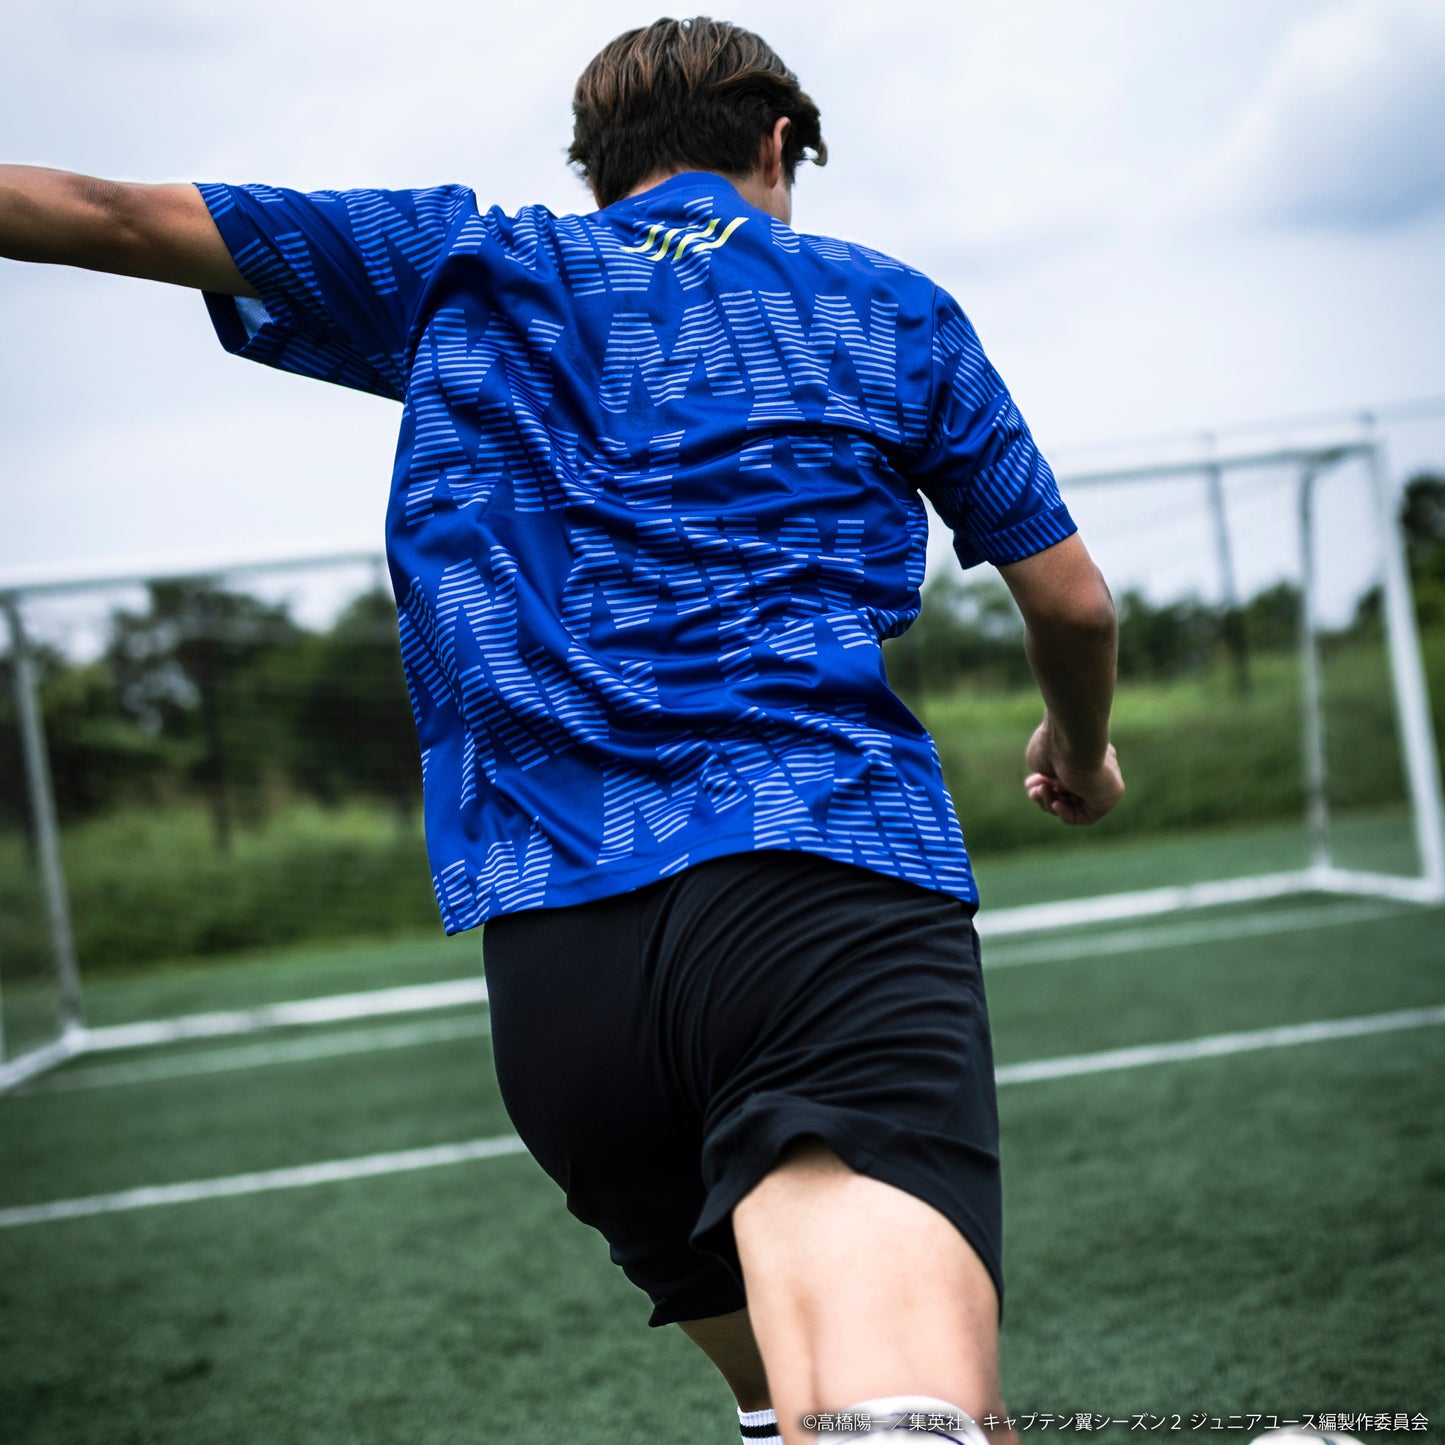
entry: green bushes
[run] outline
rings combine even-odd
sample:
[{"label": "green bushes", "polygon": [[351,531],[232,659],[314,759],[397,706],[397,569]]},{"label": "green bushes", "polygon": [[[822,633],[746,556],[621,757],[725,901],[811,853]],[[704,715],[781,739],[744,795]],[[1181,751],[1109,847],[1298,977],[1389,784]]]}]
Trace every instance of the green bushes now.
[{"label": "green bushes", "polygon": [[[1125,803],[1098,828],[1113,836],[1300,818],[1304,807],[1298,667],[1289,656],[1255,658],[1250,692],[1240,695],[1224,668],[1186,679],[1131,686],[1120,691],[1112,730],[1128,786]],[[1023,748],[1042,711],[1033,694],[970,692],[966,687],[923,704],[920,715],[936,739],[970,846],[994,851],[1046,845],[1061,831],[1054,821],[1023,802]],[[1326,741],[1330,802],[1335,808],[1375,808],[1401,803],[1405,795],[1386,660],[1378,648],[1355,646],[1333,649],[1324,664]],[[1438,676],[1445,676],[1445,647],[1435,638]]]},{"label": "green bushes", "polygon": [[[128,807],[65,828],[64,851],[79,957],[86,970],[327,938],[346,938],[439,930],[419,820],[381,797],[328,808],[292,797],[235,829],[227,852],[218,849],[209,812],[200,801]],[[1117,704],[1115,734],[1129,789],[1124,805],[1094,831],[1098,837],[1146,837],[1190,830],[1299,820],[1303,811],[1297,665],[1286,655],[1254,658],[1250,693],[1240,694],[1228,669],[1125,687]],[[1022,791],[1023,747],[1041,711],[1032,691],[962,687],[929,699],[919,710],[937,740],[970,847],[980,857],[1020,848],[1067,847],[1080,838],[1028,804]],[[1404,797],[1387,663],[1379,646],[1344,642],[1328,648],[1324,668],[1331,802],[1340,811],[1391,807]],[[9,976],[39,969],[48,952],[43,910],[23,834],[0,832],[0,964]],[[1445,717],[1445,631],[1427,639],[1437,718]]]},{"label": "green bushes", "polygon": [[[223,953],[308,939],[371,936],[440,928],[418,821],[402,825],[390,809],[359,805],[333,810],[295,803],[276,812],[263,826],[238,829],[227,854],[217,850],[207,812],[195,805],[156,812],[129,810],[66,829],[64,855],[78,955],[85,971],[155,960]],[[12,833],[0,841],[0,957],[17,966],[44,956],[47,943],[35,879],[21,839]]]}]

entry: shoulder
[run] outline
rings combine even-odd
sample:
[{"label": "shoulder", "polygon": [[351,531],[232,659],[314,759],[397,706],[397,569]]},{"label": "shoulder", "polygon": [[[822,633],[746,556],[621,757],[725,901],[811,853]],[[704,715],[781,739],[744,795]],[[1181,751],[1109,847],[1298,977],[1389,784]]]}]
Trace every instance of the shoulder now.
[{"label": "shoulder", "polygon": [[813,272],[812,289],[837,288],[858,301],[869,300],[895,306],[902,316],[932,322],[936,308],[938,287],[928,275],[904,261],[859,242],[832,236],[792,231],[779,223],[773,223],[773,244],[794,254],[798,262]]},{"label": "shoulder", "polygon": [[394,216],[404,218],[419,226],[448,225],[477,210],[476,198],[471,189],[461,184],[446,184],[427,187],[399,189],[372,187],[325,189],[303,192],[267,185],[248,185],[227,188],[234,193],[243,193],[261,204],[284,208],[308,208],[345,214],[355,226],[364,229],[381,225]]},{"label": "shoulder", "polygon": [[[796,243],[793,248],[810,252],[826,260],[856,266],[865,270],[891,275],[900,281],[918,283],[931,290],[933,283],[923,272],[901,260],[858,242],[835,237],[799,232],[788,232]],[[778,226],[777,230],[787,232],[787,228]]]},{"label": "shoulder", "polygon": [[583,228],[592,217],[556,214],[545,204],[531,204],[511,212],[496,204],[484,211],[477,210],[474,201],[472,213],[457,235],[457,248],[516,262],[529,271],[556,264],[557,258],[585,234]]}]

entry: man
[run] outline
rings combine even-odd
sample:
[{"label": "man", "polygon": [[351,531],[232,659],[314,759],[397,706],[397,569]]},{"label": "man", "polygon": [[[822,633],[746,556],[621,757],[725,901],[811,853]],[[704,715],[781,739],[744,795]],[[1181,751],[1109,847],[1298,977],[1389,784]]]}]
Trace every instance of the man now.
[{"label": "man", "polygon": [[792,182],[802,158],[826,161],[817,108],[765,42],[736,26],[662,20],[607,45],[577,83],[572,154],[600,206],[589,216],[481,213],[468,189],[300,194],[258,186],[135,186],[22,167],[0,168],[0,253],[200,287],[224,345],[252,359],[404,401],[387,534],[403,651],[422,749],[428,847],[447,931],[483,923],[498,1077],[517,1130],[654,1305],[651,1323],[677,1322],[710,1355],[736,1394],[745,1439],[806,1439],[821,1413],[843,1440],[900,1417],[939,1439],[972,1438],[1001,1411],[997,1373],[1001,1218],[991,1052],[972,916],[978,895],[932,742],[885,684],[880,645],[917,616],[927,530],[922,493],[954,530],[961,561],[997,563],[1020,606],[1047,715],[1027,746],[1032,801],[1069,823],[1090,823],[1114,806],[1123,788],[1107,732],[1116,646],[1113,606],[1021,418],[957,305],[920,273],[867,249],[791,229]]}]

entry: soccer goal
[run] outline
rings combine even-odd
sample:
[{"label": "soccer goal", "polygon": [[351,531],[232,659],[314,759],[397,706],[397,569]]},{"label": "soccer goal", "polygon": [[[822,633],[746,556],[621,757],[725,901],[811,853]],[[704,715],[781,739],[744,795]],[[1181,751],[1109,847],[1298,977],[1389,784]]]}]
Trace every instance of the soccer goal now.
[{"label": "soccer goal", "polygon": [[1387,484],[1381,445],[1362,441],[1152,464],[1062,478],[1066,498],[1115,592],[1121,615],[1121,678],[1115,732],[1130,793],[1117,821],[1142,825],[1134,864],[1120,868],[1116,880],[1154,885],[1111,887],[1096,869],[1060,873],[1061,896],[984,911],[981,928],[993,936],[1140,918],[1179,910],[1254,903],[1294,895],[1360,895],[1423,905],[1445,901],[1445,843],[1440,774],[1420,638],[1393,489]]},{"label": "soccer goal", "polygon": [[[382,555],[355,547],[248,558],[233,555],[45,574],[32,569],[0,578],[0,1091],[81,1052],[326,1018],[326,1008],[234,1011],[229,1018],[97,1028],[89,1024],[81,980],[154,963],[259,951],[305,937],[321,896],[356,906],[357,929],[423,927],[434,921],[418,813],[418,769]],[[330,1009],[338,1019],[377,1012],[373,1001]],[[404,989],[389,998],[396,1010],[417,1006]]]},{"label": "soccer goal", "polygon": [[[435,949],[438,930],[420,819],[420,775],[383,558],[365,548],[309,555],[213,558],[66,575],[0,578],[0,1090],[79,1053],[469,1004],[485,998],[476,952],[447,954],[458,975],[347,970],[334,956],[383,938]],[[1355,442],[1172,462],[1063,478],[1062,489],[1114,591],[1123,623],[1116,736],[1130,792],[1120,810],[1093,830],[1066,830],[1022,801],[1022,747],[1039,705],[1022,666],[1016,620],[996,578],[955,580],[955,602],[1012,671],[1003,682],[978,666],[918,704],[939,745],[983,890],[982,933],[1000,936],[1307,895],[1365,894],[1403,906],[1445,901],[1445,830],[1424,663],[1391,488],[1377,444]],[[92,1005],[114,976],[146,974],[154,964],[273,953],[279,949],[325,951],[312,997],[254,1001],[226,1013],[117,1018]]]}]

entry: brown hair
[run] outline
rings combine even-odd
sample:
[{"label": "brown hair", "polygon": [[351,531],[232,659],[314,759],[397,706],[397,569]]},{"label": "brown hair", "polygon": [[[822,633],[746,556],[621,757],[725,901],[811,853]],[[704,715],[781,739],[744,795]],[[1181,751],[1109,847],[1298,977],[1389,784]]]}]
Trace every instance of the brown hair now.
[{"label": "brown hair", "polygon": [[761,147],[781,116],[791,120],[782,157],[790,181],[803,158],[825,165],[828,151],[821,135],[819,110],[775,52],[758,35],[728,23],[699,17],[688,20],[663,19],[619,36],[602,49],[579,78],[574,94],[574,137],[567,156],[592,185],[603,208],[626,196],[641,181],[661,170],[703,169],[741,177],[757,167]]}]

